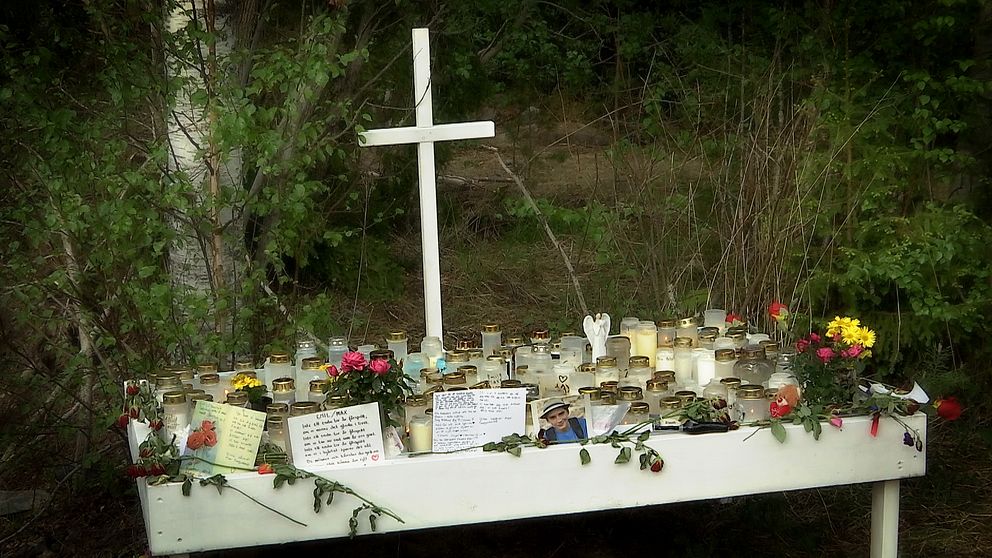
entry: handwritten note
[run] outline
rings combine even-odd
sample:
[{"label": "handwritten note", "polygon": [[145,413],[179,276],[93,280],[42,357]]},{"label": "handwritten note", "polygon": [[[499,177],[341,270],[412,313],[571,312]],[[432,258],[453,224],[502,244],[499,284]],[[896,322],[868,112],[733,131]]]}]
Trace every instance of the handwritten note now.
[{"label": "handwritten note", "polygon": [[504,436],[515,433],[523,433],[526,413],[526,389],[498,389],[440,392],[434,393],[433,414],[433,452],[460,450],[490,442],[498,441]]},{"label": "handwritten note", "polygon": [[205,401],[199,401],[193,413],[191,423],[191,430],[203,429],[203,421],[211,421],[217,442],[213,446],[203,445],[196,449],[185,448],[184,454],[198,457],[184,463],[183,472],[195,475],[204,474],[209,475],[242,472],[253,468],[261,437],[265,419],[265,413],[236,406]]},{"label": "handwritten note", "polygon": [[384,445],[378,404],[370,403],[296,417],[291,417],[288,421],[291,451],[294,465],[301,467],[347,465],[356,465],[365,466],[381,464],[385,457]]}]

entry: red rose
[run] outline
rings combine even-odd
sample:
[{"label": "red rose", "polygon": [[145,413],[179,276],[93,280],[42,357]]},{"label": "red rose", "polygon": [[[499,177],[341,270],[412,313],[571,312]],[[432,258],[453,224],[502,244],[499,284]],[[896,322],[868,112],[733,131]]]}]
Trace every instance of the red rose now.
[{"label": "red rose", "polygon": [[126,428],[130,420],[129,414],[122,414],[115,422],[116,426],[120,428]]},{"label": "red rose", "polygon": [[134,479],[146,476],[147,472],[144,468],[138,465],[131,465],[126,469],[126,473],[130,478]]},{"label": "red rose", "polygon": [[819,359],[825,364],[826,364],[836,356],[834,350],[828,347],[820,347],[816,352]]},{"label": "red rose", "polygon": [[142,458],[148,458],[152,456],[154,451],[150,448],[147,447],[143,448],[139,451],[139,457]]},{"label": "red rose", "polygon": [[127,395],[132,396],[137,395],[140,391],[139,386],[133,383],[129,383],[126,388]]},{"label": "red rose", "polygon": [[658,473],[662,470],[664,462],[661,458],[658,458],[657,460],[652,463],[650,468],[652,472]]},{"label": "red rose", "polygon": [[934,405],[939,416],[944,419],[950,421],[956,420],[961,416],[963,409],[961,405],[954,396],[952,396],[945,399],[940,399],[936,401]]},{"label": "red rose", "polygon": [[138,418],[140,414],[140,410],[136,407],[131,407],[128,412],[130,418],[136,419]]},{"label": "red rose", "polygon": [[801,338],[796,343],[796,350],[801,353],[806,351],[806,350],[810,345],[810,341],[804,338]]},{"label": "red rose", "polygon": [[381,376],[385,374],[389,371],[391,367],[388,361],[384,359],[374,359],[369,366],[374,374]]},{"label": "red rose", "polygon": [[788,404],[784,399],[781,399],[776,401],[772,401],[769,406],[770,416],[773,418],[781,418],[789,414],[791,408]]},{"label": "red rose", "polygon": [[809,340],[814,343],[820,343],[821,339],[820,335],[814,332],[809,335]]},{"label": "red rose", "polygon": [[770,316],[777,320],[786,319],[789,315],[789,311],[787,306],[781,303],[777,300],[774,300],[771,304],[768,309]]},{"label": "red rose", "polygon": [[333,365],[329,365],[326,370],[327,371],[327,375],[332,378],[336,378],[340,373],[338,369],[338,368]]},{"label": "red rose", "polygon": [[354,370],[363,370],[367,364],[364,356],[359,352],[352,351],[344,354],[342,358],[341,371],[342,373]]},{"label": "red rose", "polygon": [[200,431],[193,431],[188,437],[186,443],[187,448],[194,451],[198,449],[204,445],[205,437],[204,433]]},{"label": "red rose", "polygon": [[260,474],[272,474],[275,472],[272,466],[268,463],[262,463],[258,468],[257,472]]},{"label": "red rose", "polygon": [[732,326],[744,323],[744,319],[738,314],[733,312],[731,312],[726,315],[725,322]]},{"label": "red rose", "polygon": [[212,447],[216,445],[217,441],[217,435],[215,430],[212,429],[203,431],[204,437],[203,443],[208,447]]},{"label": "red rose", "polygon": [[164,425],[162,420],[160,419],[156,419],[151,421],[150,420],[149,426],[152,430],[157,431],[159,431]]},{"label": "red rose", "polygon": [[154,463],[148,470],[148,474],[152,476],[160,476],[165,474],[165,470],[164,466],[158,463]]}]

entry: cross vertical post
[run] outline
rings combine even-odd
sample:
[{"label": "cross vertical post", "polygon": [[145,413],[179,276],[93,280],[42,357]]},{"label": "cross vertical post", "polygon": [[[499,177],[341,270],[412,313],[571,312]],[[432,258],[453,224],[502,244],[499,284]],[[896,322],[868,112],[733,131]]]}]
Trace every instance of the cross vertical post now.
[{"label": "cross vertical post", "polygon": [[429,39],[428,28],[417,28],[412,30],[414,73],[414,94],[416,125],[412,127],[392,128],[369,130],[360,135],[360,147],[388,145],[417,144],[418,162],[419,195],[420,201],[426,335],[443,339],[439,239],[436,193],[436,174],[433,142],[492,137],[496,134],[493,121],[484,121],[434,125],[433,118]]}]

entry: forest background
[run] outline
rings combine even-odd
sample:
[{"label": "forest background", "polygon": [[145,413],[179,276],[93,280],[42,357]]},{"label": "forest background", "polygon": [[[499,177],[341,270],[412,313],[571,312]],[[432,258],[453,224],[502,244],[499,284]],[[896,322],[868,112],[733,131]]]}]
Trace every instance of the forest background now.
[{"label": "forest background", "polygon": [[[577,330],[585,309],[657,319],[719,306],[740,313],[760,330],[772,298],[789,304],[800,330],[836,314],[854,314],[879,332],[872,374],[889,381],[919,380],[935,395],[956,395],[967,404],[966,427],[937,427],[931,439],[931,475],[908,485],[904,507],[915,527],[905,538],[911,552],[968,554],[992,538],[984,520],[990,510],[988,406],[992,277],[990,170],[992,4],[979,0],[781,3],[762,1],[686,2],[483,0],[467,2],[284,1],[51,0],[0,5],[0,240],[0,404],[0,487],[47,490],[55,496],[30,512],[0,517],[0,547],[28,555],[43,550],[129,556],[145,546],[132,483],[122,477],[126,443],[110,426],[119,413],[120,381],[175,363],[230,363],[235,356],[293,349],[297,338],[347,335],[352,344],[381,343],[387,330],[406,329],[415,344],[423,333],[416,162],[413,148],[358,149],[358,130],[413,122],[409,28],[431,27],[435,122],[494,118],[499,135],[491,141],[438,145],[443,291],[448,342],[491,321],[516,334],[544,325],[557,332]],[[729,507],[718,520],[706,503],[681,510],[691,525],[725,522],[768,547],[787,539],[795,556],[826,547],[843,553],[865,533],[866,498],[855,490],[837,490],[751,500]],[[96,501],[115,521],[120,528],[85,533],[73,512]],[[777,536],[751,532],[769,512],[786,527]],[[529,203],[490,147],[495,147],[536,202]],[[546,221],[575,271],[570,273],[543,226]],[[806,527],[829,522],[826,533]]]}]

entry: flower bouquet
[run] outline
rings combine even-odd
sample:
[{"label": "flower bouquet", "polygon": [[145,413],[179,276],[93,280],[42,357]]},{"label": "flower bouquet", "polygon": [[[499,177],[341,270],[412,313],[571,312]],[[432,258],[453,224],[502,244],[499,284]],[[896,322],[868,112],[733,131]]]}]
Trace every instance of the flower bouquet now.
[{"label": "flower bouquet", "polygon": [[796,342],[797,355],[792,365],[793,372],[803,389],[803,398],[815,404],[841,404],[850,402],[857,389],[859,379],[865,367],[865,362],[871,355],[871,349],[874,345],[876,336],[874,331],[861,325],[860,319],[848,317],[836,317],[828,325],[824,335],[814,332]]},{"label": "flower bouquet", "polygon": [[325,393],[331,396],[346,396],[349,405],[356,405],[373,402],[379,403],[384,426],[401,426],[401,422],[396,418],[402,416],[402,405],[407,396],[413,393],[412,383],[395,361],[391,359],[374,357],[368,362],[360,352],[348,352],[343,355],[340,369],[332,365],[327,366],[326,370],[331,381],[325,385]]}]

